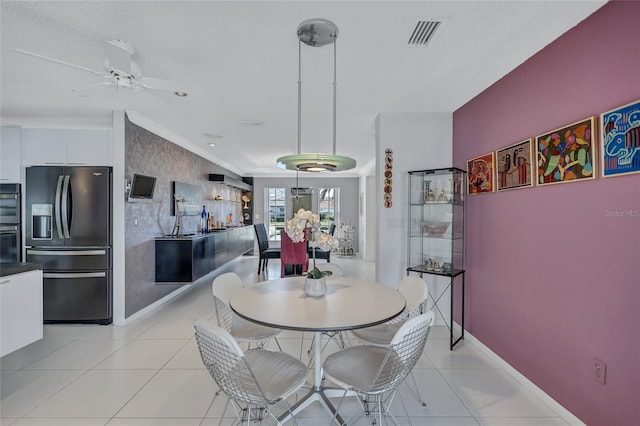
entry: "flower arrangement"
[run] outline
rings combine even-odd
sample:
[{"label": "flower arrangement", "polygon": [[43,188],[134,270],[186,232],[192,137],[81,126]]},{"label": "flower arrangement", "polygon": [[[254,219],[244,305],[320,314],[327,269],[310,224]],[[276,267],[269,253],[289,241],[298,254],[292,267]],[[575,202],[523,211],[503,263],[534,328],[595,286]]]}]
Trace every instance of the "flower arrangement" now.
[{"label": "flower arrangement", "polygon": [[326,275],[331,275],[331,271],[321,271],[316,267],[315,260],[315,248],[317,247],[325,251],[338,248],[338,241],[330,235],[325,233],[320,230],[320,218],[318,214],[315,214],[308,210],[300,209],[294,215],[292,219],[288,221],[285,227],[285,231],[291,240],[295,243],[304,241],[307,228],[309,229],[309,244],[312,248],[313,258],[313,267],[311,271],[307,273],[307,277],[314,279],[319,279]]}]

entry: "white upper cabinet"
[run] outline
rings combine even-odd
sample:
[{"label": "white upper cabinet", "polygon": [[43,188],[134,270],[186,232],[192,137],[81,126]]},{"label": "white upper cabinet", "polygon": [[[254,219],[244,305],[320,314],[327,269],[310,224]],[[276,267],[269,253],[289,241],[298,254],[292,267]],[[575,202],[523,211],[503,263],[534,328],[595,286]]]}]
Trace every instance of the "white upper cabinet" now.
[{"label": "white upper cabinet", "polygon": [[21,129],[18,127],[5,127],[1,127],[0,142],[0,182],[5,183],[19,183],[21,180],[21,138]]},{"label": "white upper cabinet", "polygon": [[100,166],[112,166],[111,151],[111,133],[109,129],[23,129],[22,134],[22,154],[24,166],[41,165],[77,165]]}]

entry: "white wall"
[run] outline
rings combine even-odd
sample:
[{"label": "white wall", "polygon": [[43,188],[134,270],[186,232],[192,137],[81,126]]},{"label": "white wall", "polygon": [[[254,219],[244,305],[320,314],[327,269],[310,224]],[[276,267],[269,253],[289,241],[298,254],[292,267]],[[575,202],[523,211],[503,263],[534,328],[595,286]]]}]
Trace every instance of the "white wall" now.
[{"label": "white wall", "polygon": [[113,292],[113,321],[115,325],[125,325],[125,220],[124,216],[125,182],[125,111],[113,111],[112,138],[113,177],[112,198],[112,220],[113,244],[112,248],[113,264],[112,272]]},{"label": "white wall", "polygon": [[[376,256],[376,281],[395,287],[406,274],[407,261],[408,171],[452,167],[452,131],[453,119],[451,113],[381,113],[376,120],[376,180],[375,208],[377,215]],[[392,191],[392,208],[385,208],[383,204],[383,195],[385,149],[393,149]]]}]

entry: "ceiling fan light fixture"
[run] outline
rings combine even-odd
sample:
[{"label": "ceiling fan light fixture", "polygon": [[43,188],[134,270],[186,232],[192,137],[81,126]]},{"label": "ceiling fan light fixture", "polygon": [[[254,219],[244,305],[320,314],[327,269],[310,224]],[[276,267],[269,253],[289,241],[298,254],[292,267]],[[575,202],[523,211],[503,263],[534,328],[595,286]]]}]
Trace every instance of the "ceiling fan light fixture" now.
[{"label": "ceiling fan light fixture", "polygon": [[[341,171],[349,170],[356,167],[356,161],[349,157],[336,155],[336,90],[337,86],[336,77],[336,41],[338,33],[338,27],[332,22],[326,19],[314,18],[303,21],[297,28],[297,35],[299,40],[298,95],[298,153],[277,158],[277,166],[285,169],[310,172]],[[333,91],[333,154],[313,153],[301,153],[301,86],[302,82],[301,73],[301,43],[314,47],[321,47],[333,43],[334,72]]]}]

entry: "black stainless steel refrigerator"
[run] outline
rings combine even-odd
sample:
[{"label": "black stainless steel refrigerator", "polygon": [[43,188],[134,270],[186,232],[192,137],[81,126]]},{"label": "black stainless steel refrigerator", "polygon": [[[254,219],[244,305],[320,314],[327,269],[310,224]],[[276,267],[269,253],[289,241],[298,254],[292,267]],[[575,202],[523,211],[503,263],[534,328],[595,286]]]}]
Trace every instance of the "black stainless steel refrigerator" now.
[{"label": "black stainless steel refrigerator", "polygon": [[43,263],[43,314],[45,323],[63,322],[108,324],[112,322],[112,207],[111,203],[112,169],[108,167],[75,166],[71,167],[37,166],[26,168],[25,213],[26,229],[25,242],[27,262]]}]

